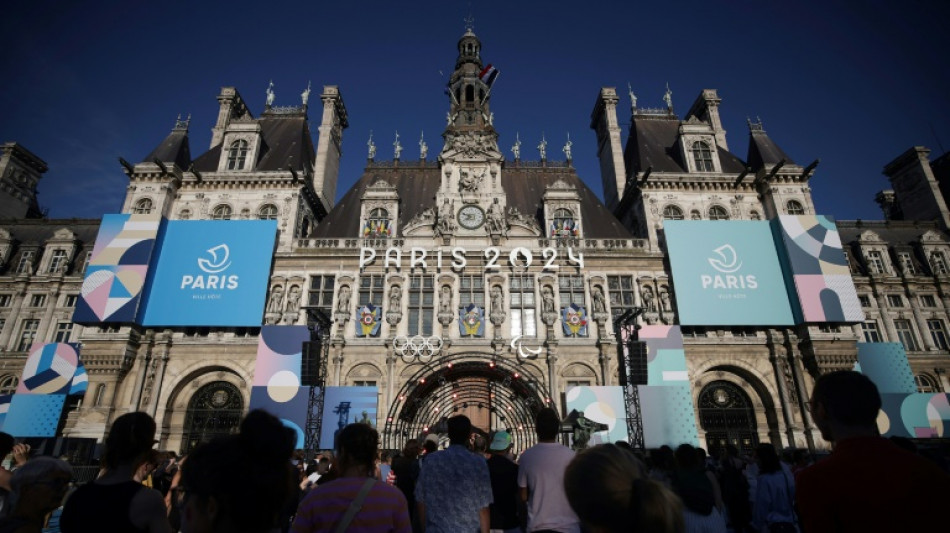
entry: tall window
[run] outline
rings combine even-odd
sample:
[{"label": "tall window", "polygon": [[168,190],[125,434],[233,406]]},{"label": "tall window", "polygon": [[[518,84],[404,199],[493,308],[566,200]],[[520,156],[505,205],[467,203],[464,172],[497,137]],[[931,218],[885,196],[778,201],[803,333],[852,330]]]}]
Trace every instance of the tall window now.
[{"label": "tall window", "polygon": [[885,268],[882,253],[877,250],[871,250],[867,252],[867,263],[869,272],[873,274],[881,274],[885,272]]},{"label": "tall window", "polygon": [[932,319],[926,321],[935,346],[941,350],[946,350],[950,348],[950,344],[948,341],[947,329],[943,321],[938,319]]},{"label": "tall window", "polygon": [[950,273],[945,256],[942,252],[936,251],[931,253],[930,259],[932,268],[934,275],[944,275]]},{"label": "tall window", "polygon": [[220,204],[213,209],[212,214],[212,220],[230,220],[233,212],[231,207],[226,204]]},{"label": "tall window", "polygon": [[511,319],[511,336],[520,335],[532,338],[537,335],[536,326],[536,314],[535,283],[533,275],[512,274],[509,287]]},{"label": "tall window", "polygon": [[375,306],[381,306],[383,299],[383,287],[384,279],[383,275],[363,275],[360,279],[359,304],[361,307],[371,303]]},{"label": "tall window", "polygon": [[460,317],[464,317],[467,307],[473,304],[482,309],[483,317],[482,323],[484,324],[489,313],[485,306],[485,296],[484,279],[482,276],[464,275],[460,277],[460,288],[459,301]]},{"label": "tall window", "polygon": [[868,321],[863,323],[862,328],[864,335],[864,341],[870,343],[874,343],[881,342],[882,340],[876,321]]},{"label": "tall window", "polygon": [[78,295],[74,294],[69,294],[65,296],[64,303],[64,307],[75,307],[78,299]]},{"label": "tall window", "polygon": [[672,205],[667,205],[663,211],[663,218],[667,220],[682,220],[685,218],[682,210],[678,206]]},{"label": "tall window", "polygon": [[73,322],[59,322],[56,329],[54,342],[61,343],[65,343],[69,341],[71,334],[73,326]]},{"label": "tall window", "polygon": [[276,220],[278,216],[278,209],[275,205],[271,204],[266,204],[260,208],[258,214],[258,219],[263,220]]},{"label": "tall window", "polygon": [[924,307],[937,307],[937,302],[935,296],[931,294],[925,294],[921,296],[921,305]]},{"label": "tall window", "polygon": [[608,276],[608,289],[611,307],[612,318],[615,319],[626,310],[634,306],[635,300],[635,289],[633,276],[625,275],[623,276]]},{"label": "tall window", "polygon": [[331,275],[316,275],[311,277],[308,295],[308,306],[318,308],[324,312],[329,319],[331,315],[332,304],[335,285],[335,277]]},{"label": "tall window", "polygon": [[50,262],[48,270],[49,273],[53,273],[66,272],[67,252],[64,250],[54,250]]},{"label": "tall window", "polygon": [[84,256],[82,263],[81,272],[85,273],[88,267],[92,257],[92,251],[87,251]]},{"label": "tall window", "polygon": [[248,149],[248,143],[244,140],[237,140],[232,143],[228,151],[227,170],[242,170],[245,166]]},{"label": "tall window", "polygon": [[16,271],[17,274],[30,273],[32,272],[32,268],[33,260],[35,255],[35,251],[29,250],[21,252],[17,266]]},{"label": "tall window", "polygon": [[713,161],[711,151],[709,145],[706,143],[701,141],[693,144],[692,149],[692,153],[696,169],[699,172],[710,172],[714,171]]},{"label": "tall window", "polygon": [[29,302],[30,307],[44,307],[46,304],[46,295],[42,294],[32,294],[30,300],[30,304]]},{"label": "tall window", "polygon": [[916,275],[916,269],[910,252],[898,252],[897,256],[899,265],[900,265],[902,271],[907,275]]},{"label": "tall window", "polygon": [[408,336],[421,335],[428,336],[433,334],[434,298],[434,277],[430,275],[413,275],[410,279],[409,291],[408,328]]},{"label": "tall window", "polygon": [[8,307],[10,304],[12,300],[12,296],[9,294],[0,294],[0,307]]},{"label": "tall window", "polygon": [[887,302],[889,307],[903,307],[903,301],[902,296],[893,294],[889,294],[887,297]]},{"label": "tall window", "polygon": [[35,340],[40,320],[36,319],[27,319],[22,322],[21,328],[21,332],[17,349],[19,351],[24,351],[28,350]]},{"label": "tall window", "polygon": [[928,374],[917,374],[914,379],[919,393],[937,393],[942,392],[938,386],[936,380]]},{"label": "tall window", "polygon": [[709,208],[709,220],[727,220],[730,218],[727,210],[721,206],[715,205]]},{"label": "tall window", "polygon": [[894,325],[900,342],[904,344],[906,352],[919,351],[919,345],[909,320],[905,319],[894,319]]},{"label": "tall window", "polygon": [[861,307],[866,308],[870,308],[871,306],[871,300],[869,296],[867,295],[859,295],[859,300]]},{"label": "tall window", "polygon": [[789,215],[804,215],[805,211],[803,205],[799,202],[795,200],[789,200],[786,204],[786,213]]},{"label": "tall window", "polygon": [[132,212],[135,214],[150,214],[153,209],[153,203],[151,199],[147,198],[142,198],[136,202]]}]

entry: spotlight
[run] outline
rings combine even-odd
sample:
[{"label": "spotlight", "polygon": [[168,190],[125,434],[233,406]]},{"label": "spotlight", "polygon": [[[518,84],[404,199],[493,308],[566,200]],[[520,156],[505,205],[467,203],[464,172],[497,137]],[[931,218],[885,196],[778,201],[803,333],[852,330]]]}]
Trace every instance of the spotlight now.
[{"label": "spotlight", "polygon": [[494,362],[490,362],[489,365],[490,368],[494,368],[496,366]]},{"label": "spotlight", "polygon": [[516,372],[513,377],[516,379],[518,379],[520,376],[520,374]]},{"label": "spotlight", "polygon": [[450,361],[450,364],[449,362],[447,366],[450,370],[453,366],[453,365]]},{"label": "spotlight", "polygon": [[429,427],[427,426],[423,428],[424,433],[429,431]]},{"label": "spotlight", "polygon": [[425,382],[425,378],[421,378],[419,381],[420,384],[424,384]]}]

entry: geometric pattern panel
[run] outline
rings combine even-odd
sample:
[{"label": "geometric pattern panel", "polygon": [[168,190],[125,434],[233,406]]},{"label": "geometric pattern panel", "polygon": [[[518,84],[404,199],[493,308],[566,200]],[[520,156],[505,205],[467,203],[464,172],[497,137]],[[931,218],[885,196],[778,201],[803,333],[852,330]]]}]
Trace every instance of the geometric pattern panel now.
[{"label": "geometric pattern panel", "polygon": [[588,444],[592,446],[598,444],[611,443],[621,440],[627,440],[628,436],[623,388],[619,386],[574,386],[566,392],[566,412],[569,413],[573,410],[594,422],[606,425],[606,430],[591,432]]},{"label": "geometric pattern panel", "polygon": [[19,438],[34,437],[55,437],[57,428],[66,398],[66,394],[14,394],[3,427],[3,431]]},{"label": "geometric pattern panel", "polygon": [[638,385],[644,436],[644,444],[646,448],[658,448],[663,445],[675,446],[686,443],[698,446],[699,441],[691,393],[689,386],[652,386]]},{"label": "geometric pattern panel", "polygon": [[324,408],[319,447],[323,449],[334,449],[336,436],[342,428],[351,423],[365,423],[375,427],[376,423],[378,403],[378,388],[373,386],[367,387],[327,387],[324,400]]},{"label": "geometric pattern panel", "polygon": [[912,394],[917,392],[913,374],[902,343],[857,343],[858,356],[861,372],[874,382],[881,394]]},{"label": "geometric pattern panel", "polygon": [[85,276],[72,321],[81,324],[93,324],[109,322],[135,322],[162,219],[160,213],[150,214],[114,214],[104,215],[89,263],[86,268]]},{"label": "geometric pattern panel", "polygon": [[296,449],[304,449],[304,430],[307,420],[307,412],[311,387],[296,387],[292,394],[287,394],[291,389],[281,388],[275,388],[268,386],[252,386],[249,410],[262,409],[279,418],[284,425],[294,430],[297,436]]},{"label": "geometric pattern panel", "polygon": [[832,218],[821,215],[808,215],[796,216],[782,215],[772,223],[781,237],[782,255],[794,283],[802,313],[801,320],[808,323],[833,322],[860,322],[865,319],[858,300],[838,231]]},{"label": "geometric pattern panel", "polygon": [[9,411],[10,404],[14,395],[12,394],[6,394],[4,395],[0,395],[0,431],[3,428],[7,414]]},{"label": "geometric pattern panel", "polygon": [[881,393],[882,408],[877,421],[879,432],[886,437],[896,436],[910,438],[946,438],[950,431],[950,395],[943,393],[932,394],[916,393],[911,394],[891,393]]},{"label": "geometric pattern panel", "polygon": [[648,325],[641,328],[639,335],[640,340],[646,343],[648,352],[647,361],[648,385],[655,386],[677,386],[688,385],[689,381],[685,358],[681,331],[679,326]]},{"label": "geometric pattern panel", "polygon": [[75,395],[84,395],[88,388],[88,375],[83,364],[80,360],[69,389],[68,395],[72,396]]},{"label": "geometric pattern panel", "polygon": [[79,358],[75,345],[63,343],[37,343],[32,346],[16,391],[18,395],[31,394],[65,394],[69,392],[79,365]]},{"label": "geometric pattern panel", "polygon": [[299,387],[301,378],[302,352],[303,343],[310,341],[310,331],[307,326],[263,326],[260,333],[254,374],[252,384],[256,387],[260,386],[271,387]]}]

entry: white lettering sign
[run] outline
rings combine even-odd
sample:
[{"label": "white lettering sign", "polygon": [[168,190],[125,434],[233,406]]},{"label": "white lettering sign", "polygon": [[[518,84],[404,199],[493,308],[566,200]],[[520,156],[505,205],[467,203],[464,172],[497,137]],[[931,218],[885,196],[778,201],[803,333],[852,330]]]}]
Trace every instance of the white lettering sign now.
[{"label": "white lettering sign", "polygon": [[[555,264],[559,257],[559,251],[553,248],[545,248],[536,253],[524,247],[515,247],[507,254],[509,266],[513,268],[530,268],[533,263],[536,254],[541,256],[545,260],[542,270],[547,271],[558,271],[561,265]],[[431,251],[421,247],[412,247],[410,251],[408,268],[413,269],[418,268],[424,271],[428,269],[428,257],[434,257],[437,269],[441,270],[443,263],[443,249]],[[486,260],[484,271],[499,271],[502,267],[498,260],[502,257],[502,251],[497,247],[491,246],[484,249],[483,256]],[[467,265],[466,249],[462,247],[453,247],[449,253],[451,257],[451,270],[456,271],[463,271]],[[384,269],[394,268],[398,270],[402,268],[402,250],[395,248],[388,248],[385,252]],[[359,266],[360,270],[374,264],[378,254],[374,248],[361,247]],[[584,260],[583,253],[577,252],[572,248],[567,248],[567,262],[580,268],[584,268]]]}]

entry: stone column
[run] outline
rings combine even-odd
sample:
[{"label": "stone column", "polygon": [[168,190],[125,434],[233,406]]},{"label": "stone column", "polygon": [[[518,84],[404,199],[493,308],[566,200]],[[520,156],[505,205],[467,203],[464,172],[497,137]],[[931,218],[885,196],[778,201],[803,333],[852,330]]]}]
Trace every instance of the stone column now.
[{"label": "stone column", "polygon": [[797,339],[793,333],[786,331],[786,346],[789,356],[788,361],[791,366],[795,386],[798,391],[798,403],[797,407],[801,410],[805,429],[804,433],[809,450],[813,453],[816,449],[815,437],[816,429],[810,413],[805,407],[805,402],[807,397],[802,370],[802,359],[801,355],[794,345]]},{"label": "stone column", "polygon": [[552,400],[557,397],[557,389],[555,388],[556,380],[556,367],[558,358],[556,354],[556,347],[549,347],[547,359],[548,373],[548,395]]},{"label": "stone column", "polygon": [[132,395],[131,411],[135,411],[139,409],[141,402],[144,385],[148,372],[148,368],[154,343],[154,331],[150,329],[145,332],[145,352],[137,357],[139,372]]},{"label": "stone column", "polygon": [[394,395],[395,369],[396,356],[391,345],[387,351],[387,356],[386,360],[388,381],[387,386],[387,402],[391,405],[393,401]]},{"label": "stone column", "polygon": [[769,359],[772,364],[774,378],[777,386],[782,410],[783,417],[786,427],[786,435],[790,446],[794,446],[794,431],[795,433],[794,421],[789,403],[789,398],[786,386],[782,364],[787,362],[780,361],[783,354],[780,353],[780,349],[776,342],[777,339],[780,345],[781,340],[774,337],[775,332],[771,331],[769,333],[768,346],[770,354]]},{"label": "stone column", "polygon": [[[5,326],[5,331],[0,336],[0,349],[5,347],[10,351],[14,351],[19,347],[15,345],[19,342],[19,337],[16,337],[14,332],[17,328],[16,318],[23,318],[22,306],[26,293],[26,284],[22,282],[17,284],[15,292],[8,316],[10,323]],[[10,343],[11,337],[15,337],[14,342]]]},{"label": "stone column", "polygon": [[59,290],[57,287],[47,292],[46,309],[38,327],[35,339],[36,342],[45,342],[47,341],[51,324],[56,306]]},{"label": "stone column", "polygon": [[159,358],[154,378],[152,384],[152,391],[150,401],[148,408],[148,412],[151,416],[155,417],[161,392],[165,371],[169,357],[169,353],[172,342],[172,336],[171,331],[166,331],[163,352],[162,356]]},{"label": "stone column", "polygon": [[876,287],[874,289],[874,295],[876,299],[884,325],[887,336],[886,341],[891,342],[900,342],[892,318],[889,313],[889,309],[886,305],[886,299],[884,295],[878,291]]},{"label": "stone column", "polygon": [[918,327],[924,345],[928,351],[936,351],[938,349],[934,343],[933,339],[926,321],[921,312],[918,305],[914,305],[914,301],[917,296],[917,292],[908,289],[907,294],[913,315]]}]

